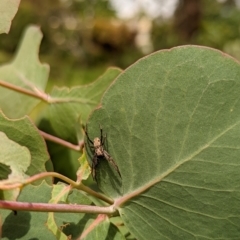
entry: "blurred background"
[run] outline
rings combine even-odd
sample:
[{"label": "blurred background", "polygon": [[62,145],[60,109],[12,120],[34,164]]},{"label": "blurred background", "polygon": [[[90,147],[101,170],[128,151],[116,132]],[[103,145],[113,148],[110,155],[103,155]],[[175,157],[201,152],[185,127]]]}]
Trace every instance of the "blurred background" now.
[{"label": "blurred background", "polygon": [[9,35],[1,35],[0,42],[0,65],[10,60],[17,47],[22,33],[28,24],[36,24],[40,26],[44,36],[41,46],[40,53],[40,60],[49,64],[51,68],[49,85],[65,85],[70,86],[89,83],[94,80],[102,74],[108,66],[117,66],[124,69],[143,56],[155,51],[185,44],[192,44],[203,45],[219,49],[230,54],[240,60],[240,0],[131,0],[53,0],[49,1],[29,0],[21,0],[19,9],[13,21]]}]

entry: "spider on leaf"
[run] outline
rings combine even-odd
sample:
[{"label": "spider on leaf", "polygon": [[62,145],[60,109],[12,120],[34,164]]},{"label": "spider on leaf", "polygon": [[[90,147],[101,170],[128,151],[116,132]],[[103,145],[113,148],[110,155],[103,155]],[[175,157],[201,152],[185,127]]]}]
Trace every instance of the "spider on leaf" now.
[{"label": "spider on leaf", "polygon": [[92,176],[95,181],[97,181],[96,176],[96,168],[98,164],[101,159],[106,159],[113,167],[119,175],[121,178],[121,175],[119,169],[117,165],[111,156],[104,148],[105,142],[107,137],[106,133],[103,137],[103,130],[101,126],[102,125],[99,125],[100,129],[100,138],[96,137],[95,137],[93,141],[90,138],[87,131],[87,127],[84,129],[88,142],[90,148],[93,153],[92,163],[91,166],[91,170]]}]

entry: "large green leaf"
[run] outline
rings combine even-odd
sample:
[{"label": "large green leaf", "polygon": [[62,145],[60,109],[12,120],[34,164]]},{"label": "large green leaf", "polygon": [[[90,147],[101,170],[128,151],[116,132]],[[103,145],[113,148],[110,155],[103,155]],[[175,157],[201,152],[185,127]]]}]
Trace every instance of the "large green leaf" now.
[{"label": "large green leaf", "polygon": [[[46,171],[45,167],[45,163],[49,160],[49,156],[47,151],[45,142],[35,126],[28,117],[23,118],[18,120],[13,120],[7,119],[0,111],[0,130],[6,134],[8,138],[22,146],[26,147],[29,151],[31,155],[31,163],[27,169],[26,174],[31,176],[38,173],[44,172]],[[13,161],[14,155],[9,155],[9,161]],[[14,160],[17,162],[19,159]]]},{"label": "large green leaf", "polygon": [[[38,27],[32,26],[26,29],[26,31],[19,49],[14,59],[11,63],[4,65],[0,66],[0,80],[8,82],[17,86],[33,92],[38,92],[44,91],[48,78],[49,70],[49,66],[45,64],[40,64],[38,57],[38,53],[40,42],[42,38],[42,34]],[[0,107],[7,116],[12,118],[16,118],[21,117],[27,114],[35,107],[39,100],[29,96],[8,89],[0,86]]]},{"label": "large green leaf", "polygon": [[160,51],[142,59],[130,67],[117,78],[103,97],[101,108],[95,111],[90,118],[88,125],[89,134],[91,138],[99,136],[99,122],[108,135],[108,151],[118,165],[122,176],[122,183],[114,170],[106,161],[102,160],[98,166],[98,182],[103,191],[116,199],[115,206],[119,208],[120,213],[124,222],[137,239],[240,239],[240,135],[240,65],[235,60],[221,52],[209,48],[190,46],[184,46],[165,51]]},{"label": "large green leaf", "polygon": [[12,20],[15,15],[17,11],[19,6],[20,0],[1,0],[0,9],[0,34],[3,33],[8,33],[11,25]]}]

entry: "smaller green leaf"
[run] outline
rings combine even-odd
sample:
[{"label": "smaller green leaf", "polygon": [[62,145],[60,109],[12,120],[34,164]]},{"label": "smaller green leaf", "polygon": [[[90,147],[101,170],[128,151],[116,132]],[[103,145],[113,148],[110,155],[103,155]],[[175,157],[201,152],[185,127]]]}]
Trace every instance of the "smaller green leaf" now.
[{"label": "smaller green leaf", "polygon": [[[0,111],[0,130],[6,134],[8,138],[22,146],[30,152],[31,162],[27,169],[26,174],[30,176],[39,173],[46,171],[45,166],[45,162],[49,160],[49,156],[47,151],[45,142],[41,135],[40,135],[38,130],[28,117],[23,118],[18,120],[13,120],[7,119]],[[25,169],[26,167],[21,159],[19,157],[11,160],[15,161],[19,161],[23,168]],[[1,146],[1,154],[4,150],[4,147]],[[23,158],[27,158],[23,156]]]},{"label": "smaller green leaf", "polygon": [[[7,82],[30,91],[38,93],[44,91],[48,78],[49,70],[49,66],[45,64],[41,64],[38,58],[38,54],[40,43],[42,38],[42,34],[38,27],[34,26],[30,26],[25,33],[19,49],[14,59],[11,63],[4,65],[0,67],[0,79]],[[7,116],[11,118],[18,118],[30,113],[33,108],[38,104],[40,100],[34,98],[5,88],[0,86],[0,107]]]},{"label": "smaller green leaf", "polygon": [[[96,216],[92,214],[76,213],[55,213],[53,214],[49,213],[47,225],[50,230],[57,236],[61,239],[66,239],[66,236],[71,236],[73,240],[78,237],[86,226],[87,223]],[[86,196],[81,192],[75,189],[70,191],[71,187],[59,182],[58,186],[54,186],[52,193],[52,201],[56,202],[60,201],[65,203],[83,205],[92,205],[92,201]]]},{"label": "smaller green leaf", "polygon": [[[6,179],[1,181],[0,182],[0,189],[4,189],[3,188],[8,186],[8,184],[16,182],[21,182],[27,175],[25,174],[29,165],[30,165],[30,160],[31,158],[29,150],[25,147],[18,144],[9,139],[3,132],[0,132],[0,144],[1,148],[0,155],[0,161],[2,168],[3,175],[0,176],[0,179]],[[14,189],[10,190],[6,190],[2,191],[0,195],[0,199],[9,200],[16,200],[17,197],[19,193],[20,189]],[[9,175],[6,177],[7,173],[9,173],[9,170],[11,170]]]},{"label": "smaller green leaf", "polygon": [[20,0],[1,0],[0,9],[0,34],[3,33],[7,33],[9,32],[12,20],[14,17],[17,11],[19,6]]},{"label": "smaller green leaf", "polygon": [[84,86],[73,87],[72,89],[66,88],[54,88],[50,94],[51,98],[51,103],[47,110],[47,115],[50,121],[52,127],[57,136],[76,144],[78,144],[78,140],[82,135],[82,130],[80,126],[79,117],[83,123],[85,123],[90,113],[99,103],[104,93],[116,77],[120,74],[121,70],[116,68],[110,68],[98,79],[94,82],[88,85]]}]

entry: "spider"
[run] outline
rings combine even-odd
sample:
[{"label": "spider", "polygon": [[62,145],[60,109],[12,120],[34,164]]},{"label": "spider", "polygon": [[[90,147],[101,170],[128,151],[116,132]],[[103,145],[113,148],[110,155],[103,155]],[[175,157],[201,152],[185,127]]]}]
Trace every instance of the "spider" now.
[{"label": "spider", "polygon": [[90,138],[87,131],[87,126],[84,130],[85,133],[87,137],[88,143],[92,152],[94,153],[92,160],[91,170],[93,179],[96,181],[97,181],[96,176],[96,168],[100,160],[105,158],[114,168],[121,178],[121,175],[117,165],[109,153],[104,149],[104,145],[107,137],[107,135],[103,136],[103,130],[101,126],[102,125],[99,125],[100,129],[100,138],[96,137],[95,137],[93,141]]}]

